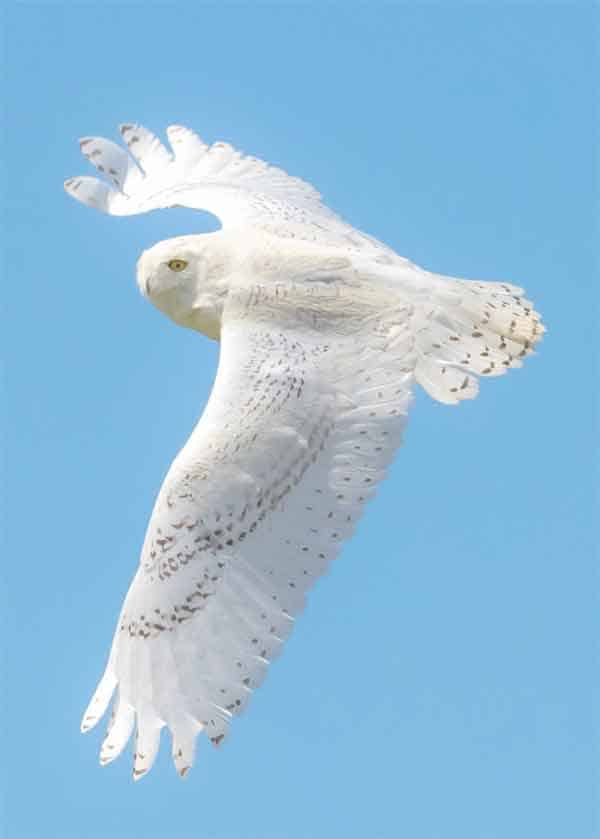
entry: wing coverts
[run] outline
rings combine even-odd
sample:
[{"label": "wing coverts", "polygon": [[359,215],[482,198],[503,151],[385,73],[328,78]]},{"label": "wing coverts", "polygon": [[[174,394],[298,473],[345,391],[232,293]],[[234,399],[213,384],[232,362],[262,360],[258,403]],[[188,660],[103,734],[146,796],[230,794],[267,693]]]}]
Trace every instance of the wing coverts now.
[{"label": "wing coverts", "polygon": [[[165,725],[171,731],[174,764],[183,777],[193,762],[197,734],[203,731],[216,746],[227,736],[230,720],[244,708],[289,635],[310,587],[326,570],[348,537],[399,446],[415,382],[441,403],[454,404],[478,395],[478,377],[496,376],[520,365],[545,332],[539,317],[520,289],[506,284],[465,281],[428,273],[349,225],[326,207],[314,187],[224,143],[209,145],[181,125],[167,129],[171,151],[144,127],[129,123],[120,128],[125,147],[95,136],[81,139],[81,149],[101,178],[79,177],[67,180],[65,190],[80,201],[110,214],[125,215],[178,205],[210,211],[221,219],[224,228],[265,231],[280,239],[298,239],[324,246],[325,255],[297,296],[291,279],[279,289],[259,285],[228,295],[222,321],[221,354],[216,381],[204,414],[171,467],[157,499],[145,539],[139,567],[123,605],[106,670],[85,713],[81,730],[93,728],[117,693],[100,760],[104,764],[117,758],[135,731],[134,779],[151,769]],[[349,267],[344,282],[335,273]]]},{"label": "wing coverts", "polygon": [[409,310],[404,308],[386,322],[375,319],[355,334],[334,343],[315,332],[268,329],[249,320],[229,321],[224,333],[218,375],[205,414],[169,472],[159,496],[143,548],[141,564],[126,598],[105,675],[83,718],[83,730],[93,727],[105,710],[115,687],[119,690],[114,713],[102,751],[102,763],[119,755],[137,722],[135,778],[148,771],[157,752],[160,730],[165,724],[172,730],[174,759],[182,774],[192,765],[195,736],[203,729],[216,746],[225,738],[231,718],[242,710],[292,629],[295,616],[302,610],[306,593],[351,534],[364,505],[373,492],[399,444],[411,397],[412,370],[405,362],[409,340]]}]

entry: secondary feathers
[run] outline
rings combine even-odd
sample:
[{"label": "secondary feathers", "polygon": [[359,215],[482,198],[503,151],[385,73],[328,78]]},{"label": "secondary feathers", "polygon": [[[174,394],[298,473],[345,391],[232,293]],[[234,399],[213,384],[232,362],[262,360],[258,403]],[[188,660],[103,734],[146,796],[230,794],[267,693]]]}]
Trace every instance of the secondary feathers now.
[{"label": "secondary feathers", "polygon": [[455,404],[478,395],[478,377],[496,376],[522,364],[545,332],[539,317],[520,289],[507,284],[459,280],[426,272],[370,237],[352,228],[327,208],[313,187],[222,142],[209,146],[189,130],[176,125],[167,130],[172,152],[143,127],[131,123],[120,128],[127,150],[103,138],[83,138],[80,149],[103,177],[76,177],[65,182],[66,191],[85,204],[118,216],[178,205],[207,210],[222,219],[222,232],[165,241],[145,252],[137,267],[141,291],[175,322],[221,340],[219,369],[205,412],[167,474],[152,513],[137,570],[120,615],[105,672],[83,718],[82,731],[95,726],[116,694],[100,758],[103,765],[117,758],[135,730],[134,779],[140,779],[153,765],[163,727],[170,729],[174,764],[182,777],[192,765],[197,735],[202,732],[217,746],[228,736],[231,719],[242,711],[286,641],[309,590],[348,539],[401,442],[415,382],[441,403]]}]

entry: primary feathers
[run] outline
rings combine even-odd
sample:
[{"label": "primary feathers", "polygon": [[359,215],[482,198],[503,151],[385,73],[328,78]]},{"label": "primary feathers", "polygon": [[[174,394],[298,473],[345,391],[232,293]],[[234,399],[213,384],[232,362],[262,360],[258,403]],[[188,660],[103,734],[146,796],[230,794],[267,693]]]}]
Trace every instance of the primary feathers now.
[{"label": "primary feathers", "polygon": [[101,753],[102,764],[115,759],[136,729],[134,778],[150,770],[163,726],[172,732],[173,759],[181,776],[192,766],[197,733],[203,732],[218,746],[280,651],[309,590],[348,537],[400,444],[415,382],[440,402],[453,404],[478,394],[478,377],[497,376],[520,364],[544,333],[540,319],[520,289],[506,284],[463,281],[428,273],[347,224],[327,208],[310,185],[220,142],[208,147],[193,132],[179,126],[167,129],[172,152],[140,125],[124,125],[121,130],[128,151],[100,137],[81,140],[82,151],[105,178],[77,177],[64,183],[68,192],[83,203],[117,216],[182,205],[207,210],[222,219],[219,233],[182,237],[157,244],[143,254],[137,266],[140,291],[175,322],[221,341],[221,354],[215,383],[203,416],[169,470],[151,516],[138,569],[124,603],[105,673],[82,721],[83,731],[98,723],[116,690],[111,722]]}]

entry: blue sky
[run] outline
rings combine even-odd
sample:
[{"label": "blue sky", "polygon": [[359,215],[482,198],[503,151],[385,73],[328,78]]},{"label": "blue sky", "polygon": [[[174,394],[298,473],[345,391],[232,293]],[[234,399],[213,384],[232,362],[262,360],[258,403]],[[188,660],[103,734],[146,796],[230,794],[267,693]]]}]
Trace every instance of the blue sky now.
[{"label": "blue sky", "polygon": [[[593,7],[488,5],[332,7],[294,6],[71,5],[9,5],[5,13],[7,67],[4,214],[6,409],[5,672],[2,765],[6,837],[225,839],[397,839],[559,839],[592,836],[593,769],[592,696],[599,684],[591,675],[595,546],[592,461],[597,439],[592,402],[596,287],[593,232]],[[223,139],[312,181],[340,214],[428,269],[467,278],[506,280],[526,287],[550,329],[538,355],[504,379],[484,382],[479,399],[451,410],[419,394],[402,451],[354,539],[313,594],[294,635],[222,752],[201,743],[195,768],[184,784],[174,774],[166,743],[152,774],[133,786],[128,755],[104,770],[96,764],[102,729],[81,737],[79,718],[101,673],[120,604],[136,565],[149,511],[162,476],[203,408],[214,374],[218,348],[203,337],[177,328],[139,297],[133,277],[139,251],[168,236],[215,229],[211,217],[178,210],[124,219],[106,217],[78,205],[62,192],[63,178],[87,171],[75,140],[93,134],[116,138],[116,125],[138,120],[159,133],[171,122],[187,123],[209,141]]]}]

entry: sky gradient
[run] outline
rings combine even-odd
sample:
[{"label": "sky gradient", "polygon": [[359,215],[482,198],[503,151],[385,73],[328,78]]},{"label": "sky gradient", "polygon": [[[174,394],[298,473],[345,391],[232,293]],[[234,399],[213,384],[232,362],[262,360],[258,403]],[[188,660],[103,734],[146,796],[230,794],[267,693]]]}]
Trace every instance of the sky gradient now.
[{"label": "sky gradient", "polygon": [[[5,624],[2,777],[5,835],[11,839],[283,839],[566,839],[592,839],[596,759],[591,698],[598,695],[598,676],[592,677],[597,546],[593,490],[597,427],[592,402],[597,293],[594,248],[594,55],[592,6],[569,5],[326,6],[74,5],[10,4],[5,13],[5,65],[10,77],[4,108],[4,354],[8,361],[4,430],[6,471],[4,588]],[[225,140],[314,183],[330,205],[350,221],[429,270],[472,279],[505,280],[525,287],[549,329],[537,355],[502,379],[484,381],[477,401],[449,409],[418,393],[403,449],[351,542],[313,594],[285,650],[220,753],[201,739],[195,768],[182,784],[171,764],[166,736],[153,773],[134,786],[129,753],[104,770],[96,762],[104,725],[83,738],[79,719],[102,672],[121,602],[137,563],[147,519],[163,475],[205,405],[216,367],[217,347],[206,338],[178,328],[141,299],[133,272],[140,251],[164,237],[216,229],[209,215],[177,210],[119,219],[84,208],[62,193],[63,178],[91,172],[78,150],[78,136],[117,137],[116,126],[137,120],[162,136],[168,123],[186,123],[208,141]]]}]

